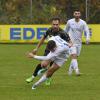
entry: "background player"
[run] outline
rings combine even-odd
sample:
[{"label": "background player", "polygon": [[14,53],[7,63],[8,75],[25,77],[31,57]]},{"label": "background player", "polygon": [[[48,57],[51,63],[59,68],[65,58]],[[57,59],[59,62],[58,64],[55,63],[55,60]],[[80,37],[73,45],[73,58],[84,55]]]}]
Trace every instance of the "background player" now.
[{"label": "background player", "polygon": [[65,27],[65,31],[68,33],[71,40],[73,44],[73,45],[70,49],[71,60],[72,58],[69,69],[68,74],[71,75],[73,70],[75,71],[76,75],[80,75],[79,69],[78,66],[77,57],[80,55],[82,43],[82,35],[83,31],[86,32],[87,36],[86,34],[86,43],[88,44],[90,40],[89,34],[89,30],[87,25],[86,22],[81,19],[80,18],[81,14],[79,10],[75,10],[73,14],[74,16],[75,17],[67,21],[67,23]]}]

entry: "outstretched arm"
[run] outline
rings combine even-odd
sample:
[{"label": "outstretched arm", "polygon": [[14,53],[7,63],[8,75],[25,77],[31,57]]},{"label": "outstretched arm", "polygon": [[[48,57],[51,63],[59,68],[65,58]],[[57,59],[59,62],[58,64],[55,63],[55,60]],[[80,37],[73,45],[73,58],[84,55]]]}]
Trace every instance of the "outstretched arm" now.
[{"label": "outstretched arm", "polygon": [[34,54],[36,54],[39,48],[43,43],[45,39],[44,35],[39,42],[37,46],[32,52]]},{"label": "outstretched arm", "polygon": [[46,56],[39,56],[32,54],[34,53],[29,53],[28,56],[30,58],[34,58],[38,60],[49,60],[55,56],[52,52],[52,54],[50,53]]},{"label": "outstretched arm", "polygon": [[86,23],[84,25],[84,32],[86,32],[86,44],[89,44],[90,40],[90,36],[89,29]]},{"label": "outstretched arm", "polygon": [[34,54],[36,54],[38,50],[43,43],[44,41],[47,37],[51,31],[50,32],[50,27],[45,33],[39,42],[37,46],[32,52]]}]

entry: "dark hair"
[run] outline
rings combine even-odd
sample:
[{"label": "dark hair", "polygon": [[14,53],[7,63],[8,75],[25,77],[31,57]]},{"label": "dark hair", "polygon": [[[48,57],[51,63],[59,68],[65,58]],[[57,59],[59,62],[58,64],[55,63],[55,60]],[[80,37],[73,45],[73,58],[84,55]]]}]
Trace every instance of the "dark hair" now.
[{"label": "dark hair", "polygon": [[79,12],[81,11],[78,9],[75,9],[74,12],[76,11]]},{"label": "dark hair", "polygon": [[50,20],[54,21],[52,20],[58,20],[60,23],[60,18],[58,17],[54,17]]},{"label": "dark hair", "polygon": [[47,43],[47,49],[51,51],[52,50],[56,47],[56,45],[55,41],[51,40]]}]

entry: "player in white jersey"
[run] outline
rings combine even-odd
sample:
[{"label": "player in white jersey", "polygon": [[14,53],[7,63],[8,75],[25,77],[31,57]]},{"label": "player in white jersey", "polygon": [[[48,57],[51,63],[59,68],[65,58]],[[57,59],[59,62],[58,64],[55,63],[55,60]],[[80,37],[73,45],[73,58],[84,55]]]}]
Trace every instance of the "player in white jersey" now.
[{"label": "player in white jersey", "polygon": [[70,46],[72,45],[68,43],[64,40],[60,38],[62,37],[56,36],[54,36],[50,38],[48,44],[47,45],[47,49],[51,51],[50,52],[47,56],[38,56],[34,55],[31,53],[30,53],[27,55],[31,58],[34,58],[40,60],[44,60],[46,63],[45,62],[46,66],[49,65],[49,64],[52,60],[54,62],[52,66],[49,68],[48,69],[44,75],[40,78],[40,80],[35,83],[32,87],[32,89],[33,89],[41,83],[45,81],[50,77],[52,76],[54,72],[58,70],[64,63],[69,56],[69,46]]},{"label": "player in white jersey", "polygon": [[89,30],[87,25],[86,22],[81,19],[80,18],[81,14],[79,10],[75,10],[77,11],[74,11],[74,18],[69,20],[68,21],[65,27],[65,32],[67,32],[68,33],[71,40],[73,44],[73,45],[70,49],[71,60],[72,58],[69,69],[68,74],[71,75],[73,70],[75,71],[76,75],[80,75],[79,69],[78,66],[77,58],[80,54],[82,43],[82,33],[85,32],[86,32],[87,36],[86,34],[86,43],[89,43],[90,39],[89,34]]}]

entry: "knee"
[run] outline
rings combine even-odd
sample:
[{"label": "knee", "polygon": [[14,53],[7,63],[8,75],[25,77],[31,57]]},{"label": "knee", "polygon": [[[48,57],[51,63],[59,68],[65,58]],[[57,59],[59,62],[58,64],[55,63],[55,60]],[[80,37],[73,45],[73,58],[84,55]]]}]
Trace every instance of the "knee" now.
[{"label": "knee", "polygon": [[54,73],[50,70],[47,71],[47,76],[48,78],[52,76],[53,74]]},{"label": "knee", "polygon": [[73,59],[77,59],[77,54],[72,54],[71,57]]},{"label": "knee", "polygon": [[48,64],[47,62],[41,62],[41,67],[45,68],[49,65]]}]

